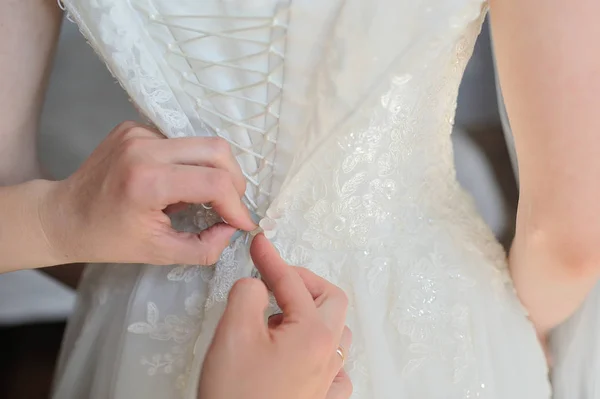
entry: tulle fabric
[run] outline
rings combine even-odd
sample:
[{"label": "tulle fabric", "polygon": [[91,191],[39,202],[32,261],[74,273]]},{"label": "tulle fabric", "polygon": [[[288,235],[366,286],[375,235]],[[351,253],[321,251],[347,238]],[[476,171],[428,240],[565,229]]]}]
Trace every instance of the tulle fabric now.
[{"label": "tulle fabric", "polygon": [[[345,289],[350,301],[348,320],[355,340],[346,366],[355,386],[353,399],[411,398],[462,398],[517,399],[550,397],[544,357],[532,328],[512,289],[503,251],[455,180],[450,137],[459,83],[487,7],[479,0],[420,1],[398,0],[295,1],[65,0],[64,4],[87,38],[144,114],[170,138],[216,134],[231,142],[250,184],[244,201],[262,217],[261,228],[288,262],[311,269]],[[228,248],[214,268],[178,264],[168,268],[145,265],[94,265],[89,268],[80,291],[78,309],[70,324],[57,377],[54,398],[196,398],[197,382],[203,358],[226,302],[229,287],[239,278],[252,275],[253,266],[248,256],[249,235],[243,236]],[[173,220],[180,229],[196,232],[220,220],[210,211],[196,205]]]}]

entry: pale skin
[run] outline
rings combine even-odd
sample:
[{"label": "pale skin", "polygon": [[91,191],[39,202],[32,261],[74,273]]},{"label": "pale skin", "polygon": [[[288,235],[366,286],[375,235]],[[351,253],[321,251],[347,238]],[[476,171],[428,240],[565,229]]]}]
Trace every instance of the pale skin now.
[{"label": "pale skin", "polygon": [[61,11],[53,1],[41,0],[1,0],[2,11],[0,15],[0,95],[0,115],[2,122],[0,126],[0,185],[7,185],[20,183],[41,176],[41,170],[36,151],[36,140],[39,124],[39,117],[59,31],[61,18]]},{"label": "pale skin", "polygon": [[[510,269],[520,298],[529,311],[530,317],[542,338],[554,327],[574,312],[597,281],[599,272],[600,215],[597,211],[600,195],[598,183],[600,176],[600,114],[597,110],[597,95],[600,91],[600,54],[593,50],[600,33],[596,18],[600,13],[600,3],[595,0],[560,1],[556,0],[491,0],[492,23],[500,77],[517,148],[521,184],[516,236],[510,256]],[[38,177],[39,167],[33,147],[43,90],[59,24],[59,13],[53,0],[2,0],[0,18],[0,103],[2,153],[0,164],[2,183],[8,185]],[[39,198],[46,191],[56,196],[69,190],[48,189],[51,183],[39,180],[20,186],[4,187],[0,193],[0,211],[4,226],[11,226],[11,234],[0,234],[1,241],[9,240],[0,251],[11,251],[10,269],[43,266],[68,261],[109,259],[100,247],[90,250],[93,259],[84,259],[80,251],[66,258],[57,254],[48,241],[41,223],[29,210],[38,209]],[[143,251],[134,255],[151,261],[153,251]],[[62,186],[69,188],[83,182],[80,178]],[[118,254],[119,260],[133,259],[130,254]],[[19,252],[19,242],[29,242]]]},{"label": "pale skin", "polygon": [[[66,180],[57,182],[34,180],[20,185],[0,188],[0,198],[13,211],[6,215],[5,222],[0,229],[0,251],[3,255],[2,271],[78,262],[145,263],[160,265],[177,264],[196,264],[207,265],[215,263],[237,229],[249,231],[256,227],[241,199],[245,190],[245,180],[228,144],[220,139],[206,138],[188,138],[167,140],[158,132],[128,121],[115,128],[76,172]],[[209,204],[228,222],[218,224],[198,234],[179,232],[172,227],[168,215],[186,204]]]},{"label": "pale skin", "polygon": [[[351,331],[344,325],[348,300],[342,290],[305,269],[290,267],[279,257],[275,249],[262,234],[252,241],[251,252],[252,258],[265,283],[252,279],[239,280],[233,288],[229,296],[228,307],[218,326],[214,340],[207,354],[200,379],[199,398],[222,399],[240,398],[251,399],[348,399],[352,392],[352,384],[343,369],[342,359],[336,352],[338,345],[347,350],[351,343]],[[268,325],[264,324],[264,312],[268,305],[267,286],[273,293],[283,313],[270,318]]]},{"label": "pale skin", "polygon": [[[19,185],[0,188],[0,200],[11,209],[0,229],[0,248],[5,264],[3,271],[32,268],[67,262],[178,264],[196,264],[207,265],[215,263],[237,230],[253,231],[256,227],[241,199],[245,190],[245,180],[228,144],[220,139],[202,138],[166,139],[157,131],[129,122],[118,126],[73,175],[64,181],[33,180]],[[335,352],[339,345],[347,349],[351,342],[350,332],[344,325],[347,306],[345,294],[338,288],[308,271],[287,265],[261,234],[253,242],[251,254],[266,283],[250,279],[240,281],[235,286],[206,358],[199,387],[199,398],[224,399],[246,396],[247,391],[262,399],[348,399],[352,391],[351,382],[343,370],[342,357]],[[173,229],[168,214],[190,204],[209,204],[228,223],[219,223],[197,234],[180,232]],[[264,323],[264,314],[268,301],[266,284],[273,292],[283,312]]]},{"label": "pale skin", "polygon": [[[42,177],[42,173],[36,152],[40,113],[59,31],[62,13],[54,1],[42,0],[1,0],[0,5],[5,12],[0,13],[0,72],[0,117],[3,122],[0,128],[0,186],[11,185]],[[77,285],[82,268],[78,263],[57,267],[47,268],[43,270],[73,288]]]},{"label": "pale skin", "polygon": [[[2,257],[1,272],[79,262],[172,264],[176,263],[209,265],[216,261],[234,233],[239,230],[249,231],[257,228],[241,200],[245,190],[245,180],[227,142],[212,138],[192,138],[167,140],[158,131],[130,122],[117,126],[73,175],[64,181],[43,180],[35,150],[37,123],[51,59],[60,23],[60,14],[54,0],[2,0],[0,18],[0,131],[1,149],[0,168],[0,250]],[[244,396],[230,391],[233,387],[230,381],[263,399],[295,398],[300,399],[348,399],[353,386],[343,370],[342,358],[335,352],[339,345],[349,350],[351,333],[344,325],[348,300],[340,289],[309,272],[286,265],[262,235],[253,244],[252,254],[258,267],[282,308],[282,314],[272,317],[266,325],[262,317],[267,304],[266,285],[256,280],[243,280],[236,285],[207,357],[199,390],[199,398],[225,399]],[[209,204],[226,221],[197,234],[179,232],[172,228],[168,215],[188,204]],[[75,286],[80,269],[61,266],[55,275]],[[257,376],[255,364],[259,359],[263,363]],[[230,351],[237,344],[235,354]]]},{"label": "pale skin", "polygon": [[558,0],[491,0],[491,18],[501,84],[515,140],[520,176],[520,196],[515,240],[510,255],[510,270],[518,293],[541,337],[567,318],[575,311],[598,280],[600,269],[600,213],[598,209],[600,198],[600,115],[598,111],[598,94],[600,90],[600,53],[595,50],[600,31],[596,18],[600,13],[600,2],[593,0],[562,1]]}]

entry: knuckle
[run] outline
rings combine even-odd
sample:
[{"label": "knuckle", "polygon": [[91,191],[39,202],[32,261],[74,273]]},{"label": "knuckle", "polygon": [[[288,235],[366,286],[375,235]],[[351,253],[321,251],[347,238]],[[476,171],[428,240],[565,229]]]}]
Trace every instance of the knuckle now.
[{"label": "knuckle", "polygon": [[340,306],[341,307],[345,310],[347,309],[349,302],[348,296],[344,290],[336,286],[334,292],[334,294],[339,302]]},{"label": "knuckle", "polygon": [[232,153],[230,144],[222,138],[218,137],[212,137],[207,139],[208,144],[211,148],[213,155],[214,156],[219,159],[228,159],[231,157]]},{"label": "knuckle", "polygon": [[348,337],[346,338],[349,344],[351,345],[353,340],[353,333],[351,329],[347,326],[345,326],[344,329],[344,334]]},{"label": "knuckle", "polygon": [[231,187],[231,183],[229,175],[226,171],[224,171],[217,169],[212,169],[208,175],[207,182],[208,186],[215,192],[215,196],[219,198],[229,193]]},{"label": "knuckle", "polygon": [[125,167],[123,173],[124,194],[131,199],[138,199],[138,198],[150,196],[154,199],[160,200],[159,196],[161,192],[159,182],[160,174],[157,169],[148,164],[140,162],[130,162]]},{"label": "knuckle", "polygon": [[243,278],[235,282],[229,294],[229,299],[231,304],[235,304],[236,308],[241,309],[240,306],[250,309],[264,309],[268,302],[268,297],[267,290],[264,284],[258,280],[253,278]]},{"label": "knuckle", "polygon": [[199,253],[198,257],[198,261],[200,265],[204,266],[208,266],[216,264],[220,260],[221,252],[213,246],[203,246]]},{"label": "knuckle", "polygon": [[138,143],[146,141],[141,139],[154,138],[156,137],[155,133],[147,127],[134,122],[125,122],[118,126],[116,130],[122,144],[127,142],[131,140]]},{"label": "knuckle", "polygon": [[113,133],[118,135],[120,136],[124,136],[128,135],[131,130],[139,126],[139,124],[133,121],[124,121],[118,125],[113,129]]},{"label": "knuckle", "polygon": [[134,123],[130,125],[129,125],[125,132],[125,136],[128,137],[145,137],[152,136],[152,131],[146,127],[140,124]]},{"label": "knuckle", "polygon": [[302,279],[310,281],[314,281],[316,277],[319,277],[317,275],[307,268],[303,266],[294,266],[296,265],[292,266],[298,275],[300,275]]},{"label": "knuckle", "polygon": [[141,125],[136,125],[127,130],[127,136],[130,137],[136,137],[134,138],[147,137],[152,136],[152,132],[147,128]]},{"label": "knuckle", "polygon": [[228,179],[232,182],[237,192],[241,195],[246,191],[246,181],[232,151],[231,145],[225,140],[219,137],[214,138],[213,137],[205,139],[211,150],[210,152],[213,162],[220,167],[227,168],[228,170],[226,177]]},{"label": "knuckle", "polygon": [[124,137],[120,143],[120,147],[121,153],[124,158],[133,158],[138,157],[141,152],[141,148],[143,143],[141,139],[136,137],[130,137],[128,138]]},{"label": "knuckle", "polygon": [[329,283],[329,287],[327,290],[327,297],[338,307],[340,311],[345,311],[349,305],[349,301],[348,297],[346,293],[343,289],[336,285]]},{"label": "knuckle", "polygon": [[232,288],[232,292],[244,292],[246,293],[251,292],[255,292],[264,291],[264,285],[256,279],[250,278],[242,278],[234,283]]}]

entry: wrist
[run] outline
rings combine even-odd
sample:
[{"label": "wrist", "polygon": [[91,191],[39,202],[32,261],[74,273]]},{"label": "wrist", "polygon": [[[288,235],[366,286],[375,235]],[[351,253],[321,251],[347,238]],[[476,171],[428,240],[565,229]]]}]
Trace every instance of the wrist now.
[{"label": "wrist", "polygon": [[62,181],[37,180],[31,183],[36,184],[36,190],[38,194],[36,203],[38,227],[36,231],[39,231],[40,239],[44,241],[47,252],[47,256],[52,265],[71,263],[75,263],[80,261],[79,257],[74,249],[78,248],[75,240],[78,234],[73,234],[73,229],[75,224],[72,219],[74,213],[68,211],[69,205],[67,188]]},{"label": "wrist", "polygon": [[0,187],[0,212],[2,216],[3,223],[0,227],[0,252],[3,256],[3,261],[0,267],[0,272],[4,272],[55,265],[61,263],[60,258],[53,247],[52,238],[48,235],[44,220],[46,219],[43,210],[46,199],[53,189],[54,183],[42,180],[35,180],[14,186]]}]

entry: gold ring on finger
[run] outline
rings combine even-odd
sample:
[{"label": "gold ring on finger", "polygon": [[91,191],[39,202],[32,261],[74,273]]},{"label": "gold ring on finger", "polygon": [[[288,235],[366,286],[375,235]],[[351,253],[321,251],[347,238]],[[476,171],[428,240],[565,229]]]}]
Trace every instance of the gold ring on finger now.
[{"label": "gold ring on finger", "polygon": [[342,345],[338,345],[337,349],[336,350],[336,354],[341,358],[342,362],[342,368],[345,362],[345,358],[346,358],[344,349]]}]

